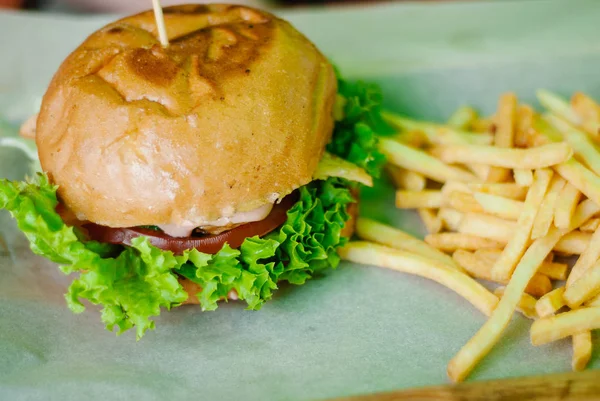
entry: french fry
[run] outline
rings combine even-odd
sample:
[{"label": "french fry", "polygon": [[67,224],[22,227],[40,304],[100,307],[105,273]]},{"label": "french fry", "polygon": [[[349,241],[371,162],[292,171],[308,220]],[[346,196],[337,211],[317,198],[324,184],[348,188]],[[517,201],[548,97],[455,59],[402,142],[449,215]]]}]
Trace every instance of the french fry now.
[{"label": "french fry", "polygon": [[527,147],[532,128],[533,119],[534,115],[534,111],[532,107],[527,105],[519,105],[517,108],[517,122],[515,130],[515,147]]},{"label": "french fry", "polygon": [[545,237],[535,240],[527,250],[518,264],[506,288],[504,295],[494,310],[491,316],[482,327],[453,358],[448,365],[448,376],[454,382],[463,381],[476,365],[493,347],[501,337],[520,301],[527,285],[533,275],[560,238],[565,232],[552,227]]},{"label": "french fry", "polygon": [[581,226],[580,230],[584,232],[589,232],[594,233],[600,226],[600,218],[595,218],[591,219],[583,225]]},{"label": "french fry", "polygon": [[483,181],[487,180],[490,172],[491,167],[489,166],[477,164],[467,164],[466,166],[476,177],[482,181]]},{"label": "french fry", "polygon": [[340,255],[343,259],[358,263],[373,265],[420,276],[433,280],[456,292],[467,300],[483,313],[489,316],[499,302],[497,297],[480,284],[465,274],[457,271],[438,261],[420,255],[367,242],[350,242],[339,250]]},{"label": "french fry", "polygon": [[424,190],[420,191],[398,190],[396,193],[396,207],[403,209],[430,208],[438,208],[442,206],[443,200],[442,192],[439,190]]},{"label": "french fry", "polygon": [[555,128],[561,132],[563,136],[573,149],[575,153],[584,163],[591,170],[596,174],[600,174],[600,154],[596,148],[594,143],[590,137],[585,133],[575,128],[560,118],[553,115],[544,116]]},{"label": "french fry", "polygon": [[596,261],[600,258],[600,229],[593,233],[585,249],[575,263],[567,279],[566,286],[568,288],[584,274],[587,270],[593,266]]},{"label": "french fry", "polygon": [[[535,309],[535,306],[537,302],[536,298],[535,298],[525,292],[522,296],[516,308],[516,310],[529,319],[534,320],[539,318]],[[505,287],[499,287],[494,290],[494,294],[500,298],[504,295]]]},{"label": "french fry", "polygon": [[382,136],[379,140],[380,150],[387,158],[388,162],[405,169],[417,172],[435,181],[440,182],[452,181],[473,182],[477,181],[477,177],[466,171],[456,167],[448,165],[423,151],[411,148],[396,141]]},{"label": "french fry", "polygon": [[540,103],[547,109],[554,114],[573,124],[578,125],[581,123],[581,120],[577,114],[573,111],[568,103],[564,99],[557,95],[547,90],[541,89],[537,91],[537,97]]},{"label": "french fry", "polygon": [[543,262],[539,269],[539,273],[545,275],[553,280],[566,280],[568,271],[568,264],[566,263],[547,262]]},{"label": "french fry", "polygon": [[[481,211],[485,213],[509,220],[518,220],[523,210],[524,206],[523,202],[514,200],[509,198],[505,198],[500,196],[483,193],[475,192],[473,196],[475,200],[480,206]],[[473,211],[479,211],[478,209]]]},{"label": "french fry", "polygon": [[429,142],[429,139],[425,133],[419,130],[411,130],[407,131],[404,131],[394,136],[394,138],[400,142],[408,146],[415,148],[420,148],[431,145],[431,142]]},{"label": "french fry", "polygon": [[581,198],[581,192],[575,187],[569,183],[566,183],[561,192],[557,201],[555,210],[554,223],[556,227],[565,229],[570,226],[572,216]]},{"label": "french fry", "polygon": [[533,183],[533,174],[532,170],[526,169],[515,169],[513,172],[515,183],[520,186],[528,187],[532,185]]},{"label": "french fry", "polygon": [[439,233],[437,234],[429,235],[425,237],[425,242],[433,247],[446,252],[453,252],[458,249],[474,250],[484,248],[489,248],[494,249],[502,245],[497,242],[486,238],[467,234],[457,233]]},{"label": "french fry", "polygon": [[600,294],[598,294],[587,301],[583,304],[587,307],[600,307]]},{"label": "french fry", "polygon": [[581,371],[585,369],[589,362],[591,358],[592,352],[592,336],[590,331],[585,331],[580,333],[572,335],[573,350],[572,363],[572,367],[573,371]]},{"label": "french fry", "polygon": [[592,267],[588,269],[576,280],[567,288],[564,294],[564,299],[570,308],[575,309],[585,302],[589,300],[600,293],[600,261],[597,261]]},{"label": "french fry", "polygon": [[435,234],[439,233],[442,229],[442,221],[438,217],[434,209],[421,208],[417,210],[417,211],[426,229],[429,234]]},{"label": "french fry", "polygon": [[420,174],[413,171],[408,170],[389,164],[386,165],[386,170],[392,181],[397,188],[414,191],[420,191],[425,189],[426,185],[426,180],[424,176]]},{"label": "french fry", "polygon": [[453,181],[448,181],[443,184],[441,190],[444,197],[447,197],[454,192],[469,193],[470,195],[471,191],[471,190],[469,186],[463,182]]},{"label": "french fry", "polygon": [[[551,256],[554,254],[550,253],[549,255],[539,268],[537,273],[544,275],[553,280],[564,280],[567,278],[568,268],[568,263],[559,263],[553,262]],[[484,258],[493,265],[497,261],[503,251],[499,249],[479,249],[475,251],[475,255],[479,257]]]},{"label": "french fry", "polygon": [[574,159],[571,159],[566,162],[553,167],[555,171],[559,174],[568,182],[580,191],[586,196],[598,204],[600,204],[600,178],[595,174],[580,163]]},{"label": "french fry", "polygon": [[367,218],[359,217],[356,223],[356,233],[359,238],[380,243],[387,246],[425,256],[440,262],[460,271],[463,271],[450,256],[434,248],[422,241],[405,232],[373,220]]},{"label": "french fry", "polygon": [[[489,281],[494,281],[506,285],[508,280],[495,281],[491,275],[491,271],[492,263],[478,255],[461,249],[453,252],[453,257],[456,262],[469,273],[472,277]],[[535,273],[527,285],[525,291],[526,293],[536,297],[540,297],[552,291],[552,283],[548,277],[538,273]]]},{"label": "french fry", "polygon": [[[506,93],[500,97],[497,110],[495,117],[496,132],[494,138],[494,145],[499,148],[512,148],[514,145],[514,136],[516,121],[516,115],[517,97],[512,93]],[[489,172],[486,181],[489,182],[502,182],[506,181],[510,175],[510,171],[506,169],[498,167],[492,167]]]},{"label": "french fry", "polygon": [[424,121],[418,121],[387,111],[381,113],[384,120],[394,127],[401,129],[403,131],[420,131],[424,133],[432,144],[451,144],[458,143],[491,144],[493,139],[492,136],[484,133],[475,133],[467,131],[455,129],[442,125]]},{"label": "french fry", "polygon": [[582,122],[581,125],[584,130],[594,138],[597,139],[600,135],[600,106],[592,99],[588,96],[580,92],[576,92],[571,99],[571,107],[576,115],[579,117]]},{"label": "french fry", "polygon": [[548,188],[553,175],[551,170],[544,169],[535,171],[534,183],[529,190],[523,207],[523,211],[518,220],[515,228],[510,234],[508,238],[507,245],[501,256],[494,265],[492,272],[492,276],[497,280],[507,280],[511,275],[519,260],[525,251],[530,242],[530,236],[537,212],[539,206],[543,200]]},{"label": "french fry", "polygon": [[480,192],[504,197],[516,200],[524,200],[527,194],[528,187],[522,187],[517,184],[513,183],[470,183],[466,185],[471,189],[469,190],[476,192]]},{"label": "french fry", "polygon": [[565,300],[564,302],[563,296],[565,289],[564,287],[560,287],[553,290],[542,296],[537,302],[535,308],[539,317],[545,317],[550,316],[554,314],[565,305]]},{"label": "french fry", "polygon": [[555,209],[559,194],[566,183],[560,176],[554,176],[551,181],[549,188],[537,212],[532,229],[531,235],[531,239],[535,240],[536,239],[545,236],[554,219]]},{"label": "french fry", "polygon": [[474,121],[471,128],[473,132],[482,133],[491,133],[495,131],[495,125],[491,118],[487,117],[483,117],[485,118],[480,118]]},{"label": "french fry", "polygon": [[501,243],[506,244],[513,235],[517,226],[514,221],[510,221],[486,214],[474,213],[465,213],[458,230],[461,233],[474,235],[490,239]]},{"label": "french fry", "polygon": [[539,169],[558,165],[569,160],[573,153],[571,146],[563,142],[558,143],[552,143],[532,148],[525,149],[513,148],[498,148],[490,146],[480,145],[448,145],[432,148],[432,154],[440,159],[444,163],[480,164],[513,169],[517,168],[526,169]]},{"label": "french fry", "polygon": [[458,231],[458,227],[459,227],[463,217],[463,213],[451,208],[444,208],[439,209],[438,213],[438,217],[441,221],[444,228],[451,231]]},{"label": "french fry", "polygon": [[477,120],[478,116],[477,112],[471,107],[467,106],[461,106],[451,115],[447,122],[447,125],[453,128],[461,130],[466,130],[470,129],[473,122]]},{"label": "french fry", "polygon": [[586,233],[579,231],[574,231],[564,236],[559,242],[554,249],[554,250],[564,255],[581,255],[585,250],[592,237],[592,233]]},{"label": "french fry", "polygon": [[449,207],[464,213],[483,213],[484,210],[474,197],[473,194],[464,192],[455,191],[450,193],[445,201],[445,206]]},{"label": "french fry", "polygon": [[584,332],[600,328],[600,307],[591,307],[574,310],[545,318],[537,320],[533,323],[530,333],[532,344],[536,346],[545,344]]}]

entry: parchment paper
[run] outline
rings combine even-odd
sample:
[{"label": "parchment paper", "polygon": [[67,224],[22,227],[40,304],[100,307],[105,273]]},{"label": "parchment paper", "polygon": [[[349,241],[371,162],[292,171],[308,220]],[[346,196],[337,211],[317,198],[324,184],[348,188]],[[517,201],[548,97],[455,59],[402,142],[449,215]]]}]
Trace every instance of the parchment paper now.
[{"label": "parchment paper", "polygon": [[[103,329],[96,307],[74,316],[66,307],[62,296],[69,281],[50,263],[33,255],[7,213],[0,213],[0,233],[8,248],[0,251],[0,400],[165,400],[307,400],[445,383],[447,362],[484,322],[484,316],[452,292],[426,280],[375,268],[344,263],[337,271],[300,287],[285,287],[259,312],[248,312],[238,303],[223,304],[216,312],[201,313],[197,307],[183,307],[156,318],[157,328],[137,343],[132,332],[119,337]],[[402,4],[363,8],[312,10],[283,14],[320,46],[345,74],[382,83],[389,108],[418,117],[442,120],[461,104],[471,104],[491,113],[500,92],[513,89],[524,99],[531,102],[536,88],[545,87],[566,95],[581,89],[600,99],[600,2],[552,0],[433,4]],[[87,35],[111,18],[4,14],[0,14],[0,113],[16,124],[37,110],[43,90],[62,59]],[[501,342],[472,375],[473,380],[569,371],[571,352],[568,340],[535,349],[529,342],[529,322],[516,315]],[[420,235],[424,232],[415,215],[394,210],[392,189],[385,183],[376,191],[366,192],[361,212]],[[0,152],[0,177],[21,178],[28,168],[21,152],[4,150]],[[600,367],[597,350],[591,367]]]}]

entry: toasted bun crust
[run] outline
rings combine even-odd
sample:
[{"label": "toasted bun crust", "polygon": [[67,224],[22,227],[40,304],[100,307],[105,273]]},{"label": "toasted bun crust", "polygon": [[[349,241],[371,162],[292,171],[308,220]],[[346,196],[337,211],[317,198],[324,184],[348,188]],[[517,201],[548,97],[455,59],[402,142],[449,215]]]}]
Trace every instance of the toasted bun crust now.
[{"label": "toasted bun crust", "polygon": [[45,95],[37,123],[36,139],[42,168],[59,187],[59,198],[81,219],[112,227],[172,224],[194,224],[199,226],[218,218],[253,209],[281,198],[310,181],[333,128],[332,110],[337,87],[333,68],[313,44],[286,22],[270,14],[247,7],[226,5],[186,5],[165,8],[164,13],[170,45],[166,50],[159,45],[153,13],[149,11],[114,22],[93,34],[66,59],[54,77]]}]

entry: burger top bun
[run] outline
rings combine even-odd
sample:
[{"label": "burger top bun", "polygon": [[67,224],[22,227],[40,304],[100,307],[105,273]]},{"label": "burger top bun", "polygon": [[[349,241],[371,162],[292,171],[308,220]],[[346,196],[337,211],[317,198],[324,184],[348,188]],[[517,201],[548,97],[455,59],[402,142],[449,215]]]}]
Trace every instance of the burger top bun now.
[{"label": "burger top bun", "polygon": [[57,186],[60,200],[80,219],[111,227],[126,227],[144,225],[200,225],[274,202],[310,181],[333,129],[333,105],[337,88],[333,67],[311,42],[286,22],[268,13],[243,6],[223,5],[184,5],[165,8],[164,15],[170,44],[166,49],[160,46],[153,13],[149,11],[114,22],[94,33],[66,59],[54,77],[44,97],[37,124],[36,138],[42,168]]}]

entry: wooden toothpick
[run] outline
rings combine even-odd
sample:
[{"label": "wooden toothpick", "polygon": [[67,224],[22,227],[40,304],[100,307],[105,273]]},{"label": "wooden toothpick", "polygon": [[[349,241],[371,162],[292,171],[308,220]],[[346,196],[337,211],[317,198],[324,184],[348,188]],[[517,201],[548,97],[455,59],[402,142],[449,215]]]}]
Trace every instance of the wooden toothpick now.
[{"label": "wooden toothpick", "polygon": [[161,45],[165,48],[169,46],[169,45],[164,18],[162,8],[160,4],[160,0],[152,0],[155,18],[157,26],[159,38]]}]

